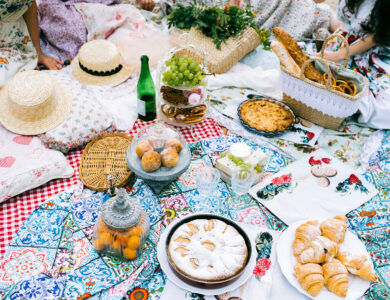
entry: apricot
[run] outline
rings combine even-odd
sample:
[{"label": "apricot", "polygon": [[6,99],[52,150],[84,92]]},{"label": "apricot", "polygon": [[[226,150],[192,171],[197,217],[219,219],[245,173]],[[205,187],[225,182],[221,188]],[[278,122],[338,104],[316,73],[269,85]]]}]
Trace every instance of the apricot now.
[{"label": "apricot", "polygon": [[142,235],[143,231],[144,230],[140,227],[137,227],[135,231],[135,235],[140,236]]},{"label": "apricot", "polygon": [[128,259],[134,259],[136,256],[136,252],[137,254],[136,250],[127,248],[126,247],[123,251],[123,256]]},{"label": "apricot", "polygon": [[111,245],[111,247],[114,251],[119,253],[120,252],[122,247],[121,246],[119,242],[120,241],[114,241]]},{"label": "apricot", "polygon": [[140,243],[140,241],[139,237],[134,235],[135,236],[130,236],[129,240],[128,238],[128,242],[127,244],[128,248],[133,249],[137,249],[139,247]]},{"label": "apricot", "polygon": [[102,240],[98,238],[98,240],[97,238],[94,242],[94,245],[95,249],[100,251],[101,250],[103,249],[105,245],[104,241],[102,241]]},{"label": "apricot", "polygon": [[117,241],[121,244],[119,245],[126,247],[127,245],[128,240],[128,236],[124,235],[118,235],[117,237]]},{"label": "apricot", "polygon": [[113,238],[108,232],[104,232],[99,236],[99,240],[100,238],[103,242],[104,241],[105,244],[111,244],[113,242]]}]

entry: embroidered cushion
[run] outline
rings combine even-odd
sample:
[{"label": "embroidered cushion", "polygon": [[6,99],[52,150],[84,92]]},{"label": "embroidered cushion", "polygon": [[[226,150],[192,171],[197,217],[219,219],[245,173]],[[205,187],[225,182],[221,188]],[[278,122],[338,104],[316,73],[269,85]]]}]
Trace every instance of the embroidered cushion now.
[{"label": "embroidered cushion", "polygon": [[91,91],[84,88],[66,72],[58,72],[56,73],[71,90],[74,97],[72,104],[72,108],[71,113],[63,123],[57,127],[39,136],[43,143],[49,148],[61,151],[65,153],[73,149],[81,147],[89,142],[93,139],[102,134],[116,130],[111,114],[105,111],[100,103],[95,99],[94,95]]},{"label": "embroidered cushion", "polygon": [[72,176],[74,172],[73,168],[69,164],[63,154],[57,151],[46,149],[37,137],[16,135],[8,131],[0,124],[0,203],[8,199],[23,192],[40,186],[51,180],[59,178],[68,178]]}]

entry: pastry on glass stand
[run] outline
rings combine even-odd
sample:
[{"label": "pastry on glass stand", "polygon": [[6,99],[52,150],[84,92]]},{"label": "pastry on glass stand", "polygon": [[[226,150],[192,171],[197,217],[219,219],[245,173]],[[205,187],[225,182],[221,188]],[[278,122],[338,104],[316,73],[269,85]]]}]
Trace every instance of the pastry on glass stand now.
[{"label": "pastry on glass stand", "polygon": [[188,48],[196,48],[190,44],[189,46],[171,50],[163,65],[160,65],[159,88],[159,100],[160,104],[159,115],[161,119],[170,124],[178,126],[185,126],[194,124],[200,122],[206,117],[208,106],[207,81],[207,70],[205,66],[205,58],[202,64],[193,58],[187,56],[183,51]]},{"label": "pastry on glass stand", "polygon": [[191,155],[190,150],[185,141],[181,136],[180,133],[173,128],[160,122],[141,129],[133,139],[132,143],[128,149],[126,155],[126,160],[129,167],[133,172],[153,189],[158,194],[164,187],[177,178],[188,168],[191,160]]}]

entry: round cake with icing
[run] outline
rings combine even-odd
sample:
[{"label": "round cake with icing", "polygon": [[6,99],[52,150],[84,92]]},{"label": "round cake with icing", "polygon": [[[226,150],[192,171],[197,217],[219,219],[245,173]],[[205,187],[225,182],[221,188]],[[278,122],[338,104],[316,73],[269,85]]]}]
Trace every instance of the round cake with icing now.
[{"label": "round cake with icing", "polygon": [[232,226],[218,219],[196,219],[182,225],[175,230],[169,242],[168,249],[168,255],[171,262],[179,272],[188,277],[198,281],[213,282],[226,280],[238,274],[245,266],[248,259],[248,250],[243,236]]},{"label": "round cake with icing", "polygon": [[104,72],[113,70],[117,68],[121,63],[121,59],[120,54],[116,46],[112,42],[105,40],[94,40],[85,44],[80,48],[79,53],[79,61],[82,66],[91,71],[100,72]]}]

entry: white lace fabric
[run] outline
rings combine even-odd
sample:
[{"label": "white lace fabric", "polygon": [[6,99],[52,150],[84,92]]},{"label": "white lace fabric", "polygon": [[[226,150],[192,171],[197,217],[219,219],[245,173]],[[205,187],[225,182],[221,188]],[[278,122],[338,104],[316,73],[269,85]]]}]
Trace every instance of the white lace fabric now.
[{"label": "white lace fabric", "polygon": [[367,95],[365,93],[360,99],[353,101],[347,99],[328,91],[307,83],[297,78],[292,77],[284,72],[281,72],[280,77],[280,87],[286,95],[299,101],[312,108],[320,111],[324,114],[337,118],[345,118],[352,115],[358,111],[360,100]]}]

